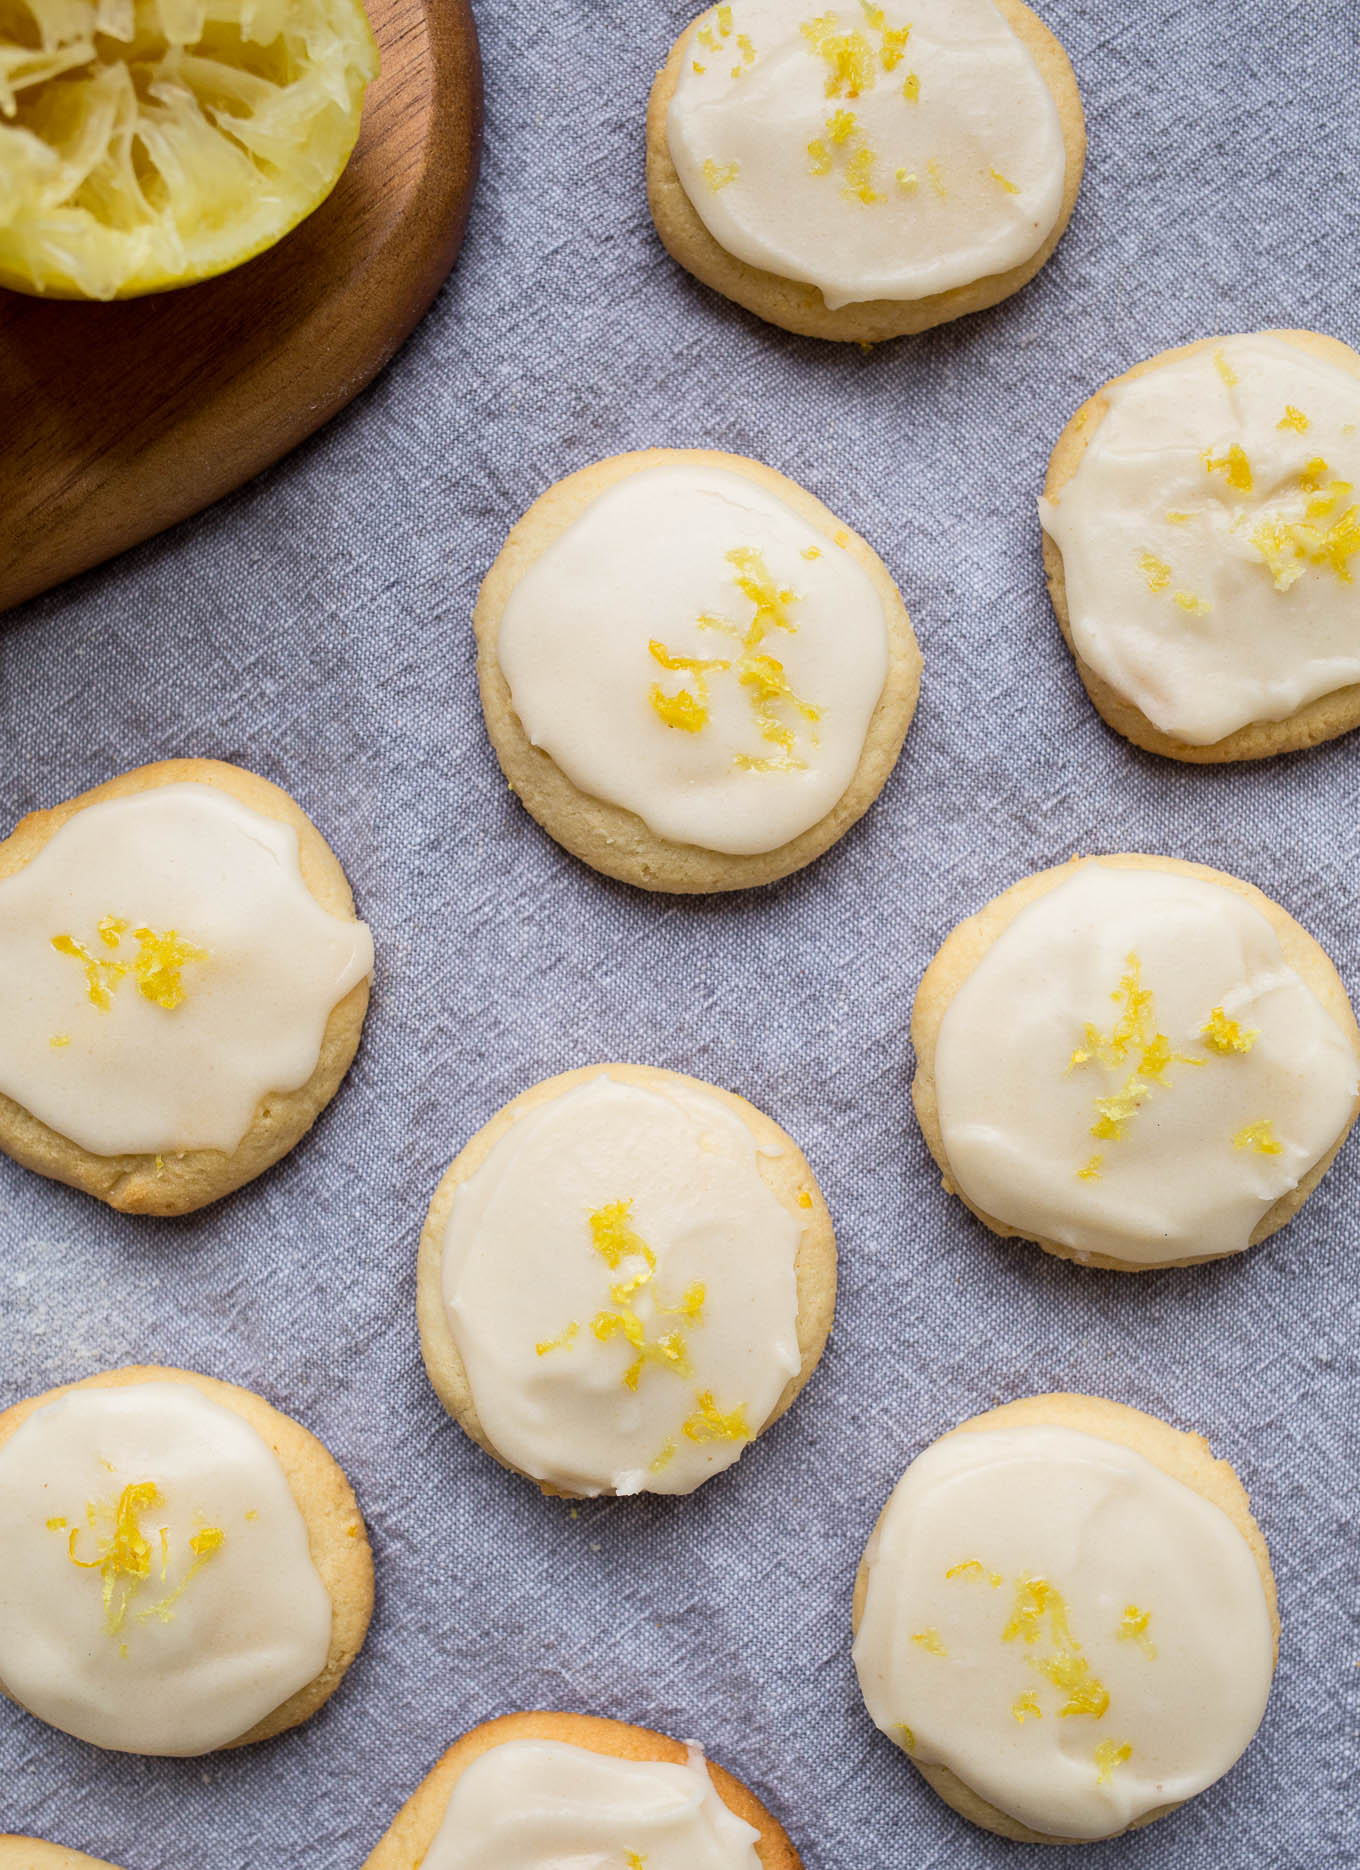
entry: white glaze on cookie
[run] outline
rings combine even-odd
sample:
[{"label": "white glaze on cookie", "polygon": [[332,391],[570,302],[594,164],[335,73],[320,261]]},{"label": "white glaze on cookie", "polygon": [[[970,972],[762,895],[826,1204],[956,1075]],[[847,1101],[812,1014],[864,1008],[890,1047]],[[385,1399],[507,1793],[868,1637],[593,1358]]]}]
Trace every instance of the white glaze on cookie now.
[{"label": "white glaze on cookie", "polygon": [[756,1143],[742,1120],[717,1099],[682,1085],[626,1085],[604,1073],[526,1111],[496,1143],[484,1163],[457,1191],[444,1237],[441,1279],[445,1310],[483,1430],[501,1456],[530,1476],[573,1493],[687,1492],[732,1463],[767,1420],[799,1363],[795,1261],[802,1230],[760,1177]]},{"label": "white glaze on cookie", "polygon": [[1272,1627],[1263,1585],[1250,1548],[1224,1511],[1129,1448],[1066,1427],[1030,1426],[951,1434],[919,1455],[900,1482],[866,1551],[869,1587],[853,1653],[867,1707],[877,1726],[922,1763],[944,1765],[992,1804],[1043,1835],[1091,1839],[1116,1834],[1144,1812],[1190,1797],[1226,1773],[1251,1739],[1263,1714],[1273,1671]]},{"label": "white glaze on cookie", "polygon": [[1360,379],[1299,345],[1266,335],[1227,338],[1111,387],[1108,407],[1073,476],[1055,500],[1040,501],[1041,519],[1062,553],[1072,640],[1080,657],[1164,733],[1189,745],[1209,745],[1251,722],[1283,720],[1319,696],[1360,680],[1360,586],[1353,581],[1360,545]]},{"label": "white glaze on cookie", "polygon": [[915,300],[1014,269],[1036,253],[1056,224],[1062,201],[1067,157],[1057,108],[1031,55],[991,0],[887,0],[882,7],[859,0],[828,10],[776,0],[733,0],[703,15],[692,36],[667,117],[668,146],[685,193],[711,234],[726,251],[753,266],[818,287],[830,309],[875,299]]},{"label": "white glaze on cookie", "polygon": [[24,868],[0,882],[0,1090],[58,1133],[97,1156],[236,1148],[268,1093],[293,1091],[312,1076],[332,1008],[373,968],[372,940],[366,926],[325,912],[303,882],[294,827],[261,815],[211,785],[185,782],[104,800],[75,813]]},{"label": "white glaze on cookie", "polygon": [[310,1556],[306,1527],[273,1450],[244,1419],[182,1382],[150,1381],[121,1387],[77,1389],[34,1411],[0,1449],[0,1679],[7,1691],[43,1720],[102,1747],[129,1752],[188,1755],[209,1751],[236,1739],[318,1675],[326,1664],[331,1630],[331,1601]]},{"label": "white glaze on cookie", "polygon": [[888,639],[882,603],[867,572],[839,545],[759,483],[731,470],[687,463],[642,469],[606,490],[530,567],[507,601],[496,648],[516,712],[531,743],[545,750],[580,791],[635,812],[657,835],[710,850],[749,855],[777,849],[825,817],[851,784],[888,671]]},{"label": "white glaze on cookie", "polygon": [[523,1739],[505,1742],[480,1755],[458,1777],[439,1829],[424,1860],[424,1870],[548,1870],[569,1864],[586,1870],[712,1870],[759,1870],[758,1833],[725,1805],[716,1792],[700,1752],[692,1747],[686,1765],[619,1759],[561,1742]]},{"label": "white glaze on cookie", "polygon": [[1153,869],[1117,869],[1092,859],[1020,912],[957,990],[941,1022],[934,1060],[940,1126],[951,1173],[960,1192],[979,1209],[1023,1233],[1136,1264],[1242,1251],[1266,1211],[1296,1184],[1334,1142],[1348,1120],[1358,1081],[1353,1046],[1284,957],[1269,921],[1242,895],[1206,879]]}]

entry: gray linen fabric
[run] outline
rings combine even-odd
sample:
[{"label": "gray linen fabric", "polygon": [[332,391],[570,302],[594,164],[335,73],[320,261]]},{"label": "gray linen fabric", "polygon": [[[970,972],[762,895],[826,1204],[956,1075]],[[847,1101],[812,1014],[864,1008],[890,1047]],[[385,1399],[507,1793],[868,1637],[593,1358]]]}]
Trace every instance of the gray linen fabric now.
[{"label": "gray linen fabric", "polygon": [[[1205,1433],[1246,1480],[1275,1558],[1285,1627],[1279,1674],[1261,1734],[1226,1781],[1154,1830],[1098,1849],[1105,1870],[1355,1864],[1357,1850],[1357,1144],[1352,1144],[1294,1226],[1239,1261],[1131,1279],[1079,1270],[988,1234],[942,1192],[909,1110],[908,1010],[924,965],[954,922],[1019,876],[1079,851],[1134,848],[1208,861],[1255,881],[1300,917],[1360,989],[1355,893],[1360,795],[1355,740],[1252,768],[1198,771],[1138,755],[1097,721],[1061,646],[1043,588],[1034,502],[1052,439],[1094,385],[1159,349],[1209,332],[1310,325],[1356,342],[1357,9],[1344,0],[1045,0],[1085,93],[1092,157],[1074,223],[1051,266],[1018,298],[985,315],[865,355],[771,330],[690,282],[659,249],[643,202],[642,121],[649,80],[687,16],[684,0],[497,0],[482,7],[489,110],[484,177],[461,265],[394,366],[317,440],[210,513],[30,606],[0,626],[0,802],[5,820],[163,755],[212,754],[265,772],[304,803],[342,857],[378,941],[379,982],[360,1060],[333,1107],[289,1161],[227,1202],[181,1223],[128,1219],[0,1161],[0,1402],[125,1361],[182,1362],[257,1389],[319,1433],[351,1474],[374,1536],[379,1597],[369,1644],[334,1702],[305,1728],[265,1746],[197,1761],[146,1761],[101,1753],[0,1707],[0,1826],[43,1833],[137,1870],[355,1870],[408,1792],[456,1734],[494,1713],[528,1706],[594,1710],[699,1739],[782,1815],[811,1870],[1017,1865],[1038,1855],[974,1831],[942,1806],[864,1715],[849,1658],[850,1581],[874,1516],[909,1459],[962,1416],[1038,1389],[1099,1391]],[[880,549],[907,597],[927,658],[923,701],[900,766],[869,818],[809,872],[747,897],[675,901],[607,883],[560,853],[509,795],[486,743],[475,693],[470,607],[509,524],[550,481],[605,454],[653,444],[714,446],[760,457],[809,486]],[[429,1192],[453,1153],[504,1100],[553,1071],[616,1056],[691,1071],[754,1098],[803,1143],[830,1201],[842,1252],[841,1304],[826,1361],[792,1415],[691,1499],[566,1505],[499,1470],[446,1419],[422,1374],[414,1316],[414,1247]]]}]

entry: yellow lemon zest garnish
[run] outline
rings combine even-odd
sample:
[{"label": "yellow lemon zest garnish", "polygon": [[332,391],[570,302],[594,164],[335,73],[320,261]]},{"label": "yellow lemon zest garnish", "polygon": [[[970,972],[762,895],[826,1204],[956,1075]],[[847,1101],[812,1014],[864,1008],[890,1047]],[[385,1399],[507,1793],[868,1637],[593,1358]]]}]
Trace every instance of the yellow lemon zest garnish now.
[{"label": "yellow lemon zest garnish", "polygon": [[1259,1029],[1243,1030],[1239,1023],[1227,1016],[1222,1006],[1215,1006],[1200,1033],[1201,1040],[1208,1049],[1221,1055],[1244,1054],[1249,1053],[1259,1035]]},{"label": "yellow lemon zest garnish", "polygon": [[751,1438],[743,1404],[725,1415],[718,1410],[711,1391],[697,1393],[695,1410],[683,1423],[683,1432],[687,1438],[697,1443],[722,1440],[741,1441]]},{"label": "yellow lemon zest garnish", "polygon": [[[1127,1063],[1131,1052],[1137,1047],[1137,1064],[1118,1092],[1092,1100],[1098,1119],[1089,1132],[1099,1140],[1123,1140],[1127,1126],[1155,1087],[1168,1085],[1167,1072],[1173,1063],[1202,1068],[1205,1061],[1174,1052],[1166,1035],[1150,1031],[1154,1013],[1153,994],[1141,986],[1140,961],[1134,952],[1126,956],[1127,971],[1109,997],[1123,1009],[1108,1037],[1089,1022],[1084,1029],[1084,1044],[1073,1051],[1067,1068],[1069,1072],[1094,1060],[1108,1070]],[[1094,1168],[1101,1158],[1092,1158],[1086,1168]]]},{"label": "yellow lemon zest garnish", "polygon": [[802,551],[801,556],[808,560],[816,560],[822,556],[821,548],[814,545],[806,548]]},{"label": "yellow lemon zest garnish", "polygon": [[850,535],[847,529],[839,528],[833,537],[833,543],[837,546],[843,549],[847,548],[849,544]]},{"label": "yellow lemon zest garnish", "polygon": [[579,1323],[573,1319],[557,1338],[536,1342],[536,1353],[540,1358],[556,1350],[567,1348],[572,1344],[579,1332]]},{"label": "yellow lemon zest garnish", "polygon": [[1145,579],[1149,589],[1155,593],[1160,593],[1169,585],[1172,575],[1171,568],[1152,553],[1144,551],[1139,560],[1139,569]]},{"label": "yellow lemon zest garnish", "polygon": [[1127,1604],[1116,1633],[1117,1640],[1134,1642],[1149,1659],[1155,1659],[1157,1652],[1147,1632],[1151,1613],[1139,1609],[1136,1604]]},{"label": "yellow lemon zest garnish", "polygon": [[882,202],[885,198],[873,188],[872,173],[876,158],[875,152],[866,147],[861,147],[851,157],[846,169],[846,178],[841,192],[846,199],[857,200],[867,206]]},{"label": "yellow lemon zest garnish", "polygon": [[112,1008],[112,989],[127,971],[122,964],[99,960],[69,934],[60,934],[52,938],[51,946],[59,953],[78,960],[85,969],[87,996],[98,1011],[107,1012]]},{"label": "yellow lemon zest garnish", "polygon": [[962,1562],[946,1570],[945,1575],[946,1581],[961,1577],[977,1576],[981,1578],[984,1569],[979,1561],[974,1559]]},{"label": "yellow lemon zest garnish", "polygon": [[1224,456],[1214,458],[1211,451],[1205,451],[1203,459],[1206,472],[1211,474],[1220,471],[1225,473],[1228,485],[1235,490],[1246,493],[1252,492],[1254,484],[1252,471],[1246,453],[1239,444],[1232,444]]},{"label": "yellow lemon zest garnish", "polygon": [[909,1754],[914,1753],[916,1745],[914,1733],[910,1726],[903,1722],[895,1724],[903,1739],[902,1743]]},{"label": "yellow lemon zest garnish", "polygon": [[837,145],[842,145],[854,135],[857,124],[856,114],[839,108],[827,121],[826,130],[832,142]]},{"label": "yellow lemon zest garnish", "polygon": [[1287,404],[1283,418],[1277,425],[1277,430],[1292,430],[1299,433],[1305,433],[1311,425],[1309,419],[1304,412],[1292,405]]},{"label": "yellow lemon zest garnish", "polygon": [[911,1641],[932,1655],[945,1656],[947,1652],[936,1627],[932,1626],[924,1630],[913,1634]]},{"label": "yellow lemon zest garnish", "polygon": [[700,27],[696,33],[696,38],[709,52],[716,52],[719,48],[718,41],[710,27]]},{"label": "yellow lemon zest garnish", "polygon": [[668,1438],[660,1451],[649,1465],[651,1472],[662,1472],[673,1458],[676,1451],[676,1445],[674,1441]]},{"label": "yellow lemon zest garnish", "polygon": [[1168,511],[1165,516],[1168,523],[1176,525],[1188,524],[1194,516],[1190,513],[1174,511]]},{"label": "yellow lemon zest garnish", "polygon": [[747,35],[740,33],[737,37],[737,44],[745,64],[749,64],[755,62],[756,54],[753,43]]},{"label": "yellow lemon zest garnish", "polygon": [[916,193],[918,186],[918,175],[903,168],[896,171],[896,183],[906,194]]},{"label": "yellow lemon zest garnish", "polygon": [[731,4],[720,4],[716,10],[719,29],[724,37],[731,35],[733,23]]},{"label": "yellow lemon zest garnish", "polygon": [[992,179],[1008,194],[1017,195],[1021,192],[1019,187],[993,167],[989,172]]},{"label": "yellow lemon zest garnish", "polygon": [[810,1209],[813,1204],[813,1198],[811,1192],[806,1189],[798,1191],[797,1198],[798,1207],[805,1209]]},{"label": "yellow lemon zest garnish", "polygon": [[174,928],[161,933],[147,927],[133,931],[140,947],[132,967],[142,995],[165,1010],[173,1011],[183,1003],[186,993],[182,980],[182,970],[186,965],[205,963],[209,958],[207,952],[180,938]]},{"label": "yellow lemon zest garnish", "polygon": [[[1251,534],[1251,543],[1261,555],[1278,590],[1288,591],[1310,566],[1329,566],[1340,582],[1351,584],[1350,560],[1360,551],[1360,505],[1344,505],[1354,491],[1351,483],[1337,480],[1322,490],[1319,476],[1309,472],[1302,477],[1302,487],[1316,496],[1307,502],[1302,519],[1264,519]],[[1319,460],[1309,466],[1326,473],[1326,463]]]},{"label": "yellow lemon zest garnish", "polygon": [[1275,1136],[1273,1129],[1273,1120],[1264,1119],[1244,1127],[1233,1138],[1234,1150],[1241,1151],[1250,1149],[1261,1155],[1274,1156],[1282,1153],[1283,1145]]},{"label": "yellow lemon zest garnish", "polygon": [[711,158],[707,158],[703,166],[703,173],[712,191],[716,193],[736,180],[739,173],[739,165],[735,161],[720,165]]},{"label": "yellow lemon zest garnish", "polygon": [[103,943],[110,948],[117,948],[120,944],[121,938],[128,928],[128,924],[126,920],[105,914],[98,922],[97,929]]},{"label": "yellow lemon zest garnish", "polygon": [[909,73],[904,81],[902,89],[902,96],[909,102],[918,102],[920,93],[920,81],[919,74],[913,71]]},{"label": "yellow lemon zest garnish", "polygon": [[197,1574],[224,1544],[226,1535],[222,1529],[215,1527],[204,1527],[189,1540],[189,1547],[195,1557],[178,1585],[167,1597],[140,1613],[138,1621],[145,1621],[154,1616],[164,1622],[169,1621],[173,1614],[174,1606]]},{"label": "yellow lemon zest garnish", "polygon": [[829,174],[833,165],[831,155],[825,143],[820,139],[814,139],[807,144],[810,172],[817,176]]},{"label": "yellow lemon zest garnish", "polygon": [[838,16],[833,12],[803,23],[801,27],[802,36],[814,54],[822,59],[827,69],[825,95],[856,97],[863,91],[872,89],[876,78],[877,63],[873,49],[865,35],[860,31],[838,32]]},{"label": "yellow lemon zest garnish", "polygon": [[[151,1545],[140,1528],[138,1514],[162,1502],[158,1489],[153,1481],[125,1485],[113,1510],[113,1529],[93,1558],[85,1561],[76,1555],[81,1529],[71,1529],[67,1549],[70,1562],[80,1568],[101,1571],[102,1597],[106,1630],[111,1636],[120,1633],[130,1598],[151,1572]],[[93,1501],[87,1505],[87,1517],[92,1531],[100,1511]]]},{"label": "yellow lemon zest garnish", "polygon": [[696,60],[692,62],[692,70],[699,75],[703,75],[708,68],[704,65]]},{"label": "yellow lemon zest garnish", "polygon": [[1181,591],[1174,594],[1174,601],[1182,609],[1190,613],[1198,615],[1205,615],[1210,614],[1212,607],[1208,601],[1192,594]]},{"label": "yellow lemon zest garnish", "polygon": [[53,1049],[61,1049],[70,1045],[70,1035],[62,1032],[51,1036],[49,1043]]},{"label": "yellow lemon zest garnish", "polygon": [[[637,1391],[644,1370],[650,1365],[667,1368],[685,1379],[693,1375],[684,1334],[678,1328],[653,1335],[632,1302],[635,1294],[649,1287],[655,1317],[680,1317],[690,1324],[700,1323],[707,1293],[702,1283],[691,1283],[676,1306],[664,1304],[654,1282],[658,1260],[650,1247],[631,1227],[632,1202],[620,1199],[590,1213],[588,1220],[593,1248],[613,1271],[623,1270],[626,1276],[610,1284],[610,1296],[616,1309],[600,1311],[590,1326],[596,1338],[605,1344],[620,1334],[636,1353],[621,1378],[626,1388]],[[572,1341],[577,1328],[573,1322],[559,1339],[537,1345],[539,1355]]]},{"label": "yellow lemon zest garnish", "polygon": [[1222,350],[1216,350],[1214,354],[1215,366],[1224,383],[1229,387],[1235,387],[1239,381],[1238,373],[1232,368]]},{"label": "yellow lemon zest garnish", "polygon": [[1036,1645],[1044,1635],[1045,1618],[1053,1653],[1034,1660],[1034,1666],[1068,1697],[1059,1711],[1061,1717],[1080,1715],[1103,1716],[1109,1704],[1109,1694],[1093,1673],[1068,1625],[1065,1603],[1061,1594],[1045,1579],[1022,1577],[1017,1580],[1014,1610],[1001,1635],[1004,1642],[1023,1640],[1027,1646]]},{"label": "yellow lemon zest garnish", "polygon": [[1095,1750],[1094,1759],[1098,1769],[1098,1784],[1106,1784],[1112,1780],[1114,1767],[1127,1762],[1132,1756],[1131,1746],[1127,1743],[1120,1745],[1112,1741],[1106,1741]]},{"label": "yellow lemon zest garnish", "polygon": [[648,699],[654,711],[667,726],[689,733],[699,733],[708,723],[708,686],[705,678],[709,672],[727,670],[732,665],[724,659],[706,659],[672,655],[664,644],[654,639],[649,642],[649,653],[664,669],[688,673],[696,677],[694,689],[683,688],[673,695],[668,695],[659,684],[653,684],[648,691]]},{"label": "yellow lemon zest garnish", "polygon": [[67,1528],[68,1521],[64,1515],[47,1519],[46,1524],[46,1528],[53,1531]]},{"label": "yellow lemon zest garnish", "polygon": [[1026,1717],[1042,1718],[1042,1711],[1034,1691],[1026,1690],[1013,1702],[1011,1711],[1016,1721],[1022,1725]]},{"label": "yellow lemon zest garnish", "polygon": [[1084,1165],[1075,1172],[1078,1179],[1085,1181],[1093,1181],[1101,1178],[1101,1167],[1103,1163],[1103,1154],[1097,1153],[1091,1156]]},{"label": "yellow lemon zest garnish", "polygon": [[635,1852],[630,1850],[625,1853],[626,1865],[626,1870],[644,1870],[647,1854]]}]

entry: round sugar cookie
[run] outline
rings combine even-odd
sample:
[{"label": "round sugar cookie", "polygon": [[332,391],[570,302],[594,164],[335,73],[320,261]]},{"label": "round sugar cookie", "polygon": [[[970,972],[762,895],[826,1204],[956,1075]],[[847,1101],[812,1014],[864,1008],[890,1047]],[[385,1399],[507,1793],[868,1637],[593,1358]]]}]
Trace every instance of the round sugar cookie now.
[{"label": "round sugar cookie", "polygon": [[1032,1239],[1048,1252],[1086,1264],[1127,1271],[1188,1264],[1242,1251],[1291,1219],[1327,1169],[1355,1119],[1360,1081],[1360,1035],[1344,987],[1320,946],[1282,908],[1249,884],[1214,869],[1169,858],[1128,854],[1075,860],[1018,882],[953,931],[926,971],[913,1009],[914,1107],[945,1184],[995,1233]]},{"label": "round sugar cookie", "polygon": [[1128,1406],[1091,1396],[1053,1394],[1027,1398],[973,1417],[932,1444],[911,1464],[880,1516],[859,1567],[854,1594],[854,1657],[867,1710],[946,1802],[976,1825],[1020,1842],[1066,1843],[1107,1838],[1151,1822],[1221,1778],[1246,1749],[1263,1716],[1278,1652],[1276,1591],[1266,1546],[1236,1472],[1202,1439]]},{"label": "round sugar cookie", "polygon": [[1360,725],[1360,592],[1351,570],[1360,545],[1360,356],[1336,339],[1305,330],[1204,339],[1150,359],[1107,384],[1077,411],[1054,447],[1040,509],[1048,585],[1059,624],[1090,698],[1105,721],[1137,747],[1186,762],[1211,763],[1262,758],[1314,745]]},{"label": "round sugar cookie", "polygon": [[354,1493],[336,1461],[311,1433],[250,1391],[189,1371],[148,1366],[113,1370],[48,1391],[0,1413],[0,1690],[40,1719],[95,1745],[121,1752],[190,1756],[269,1738],[310,1718],[334,1692],[364,1641],[373,1600],[372,1558]]},{"label": "round sugar cookie", "polygon": [[273,783],[221,761],[185,759],[136,768],[49,811],[31,814],[0,846],[0,1148],[21,1164],[135,1214],[178,1215],[198,1209],[256,1177],[294,1147],[334,1095],[358,1048],[374,955],[339,862],[303,811]]},{"label": "round sugar cookie", "polygon": [[116,1870],[115,1866],[81,1852],[35,1838],[16,1835],[0,1835],[0,1870]]},{"label": "round sugar cookie", "polygon": [[1051,256],[1075,206],[1085,158],[1085,123],[1077,85],[1065,50],[1023,0],[895,0],[836,12],[792,8],[782,0],[734,0],[706,11],[681,34],[652,89],[647,120],[647,194],[659,236],[673,258],[700,281],[774,325],[806,336],[867,343],[919,332],[997,303],[1026,285]]},{"label": "round sugar cookie", "polygon": [[800,1870],[801,1861],[782,1827],[754,1793],[693,1746],[623,1722],[586,1715],[543,1711],[508,1714],[472,1729],[455,1743],[407,1801],[365,1865],[365,1870],[451,1870],[512,1856],[516,1865],[551,1867],[567,1842],[588,1861],[646,1864],[648,1870]]},{"label": "round sugar cookie", "polygon": [[770,882],[803,867],[833,844],[873,803],[897,760],[919,694],[921,658],[902,599],[878,555],[802,487],[757,462],[709,450],[650,450],[609,459],[569,476],[542,494],[515,527],[483,584],[475,614],[481,696],[490,738],[510,787],[551,837],[596,870],[643,888],[683,893],[729,890]]},{"label": "round sugar cookie", "polygon": [[786,1411],[815,1368],[833,1320],[837,1255],[830,1216],[803,1154],[783,1129],[742,1098],[680,1073],[612,1063],[571,1071],[533,1086],[508,1104],[471,1139],[438,1185],[421,1237],[417,1296],[422,1349],[432,1385],[455,1420],[493,1457],[555,1495],[686,1493],[736,1461],[749,1443]]}]

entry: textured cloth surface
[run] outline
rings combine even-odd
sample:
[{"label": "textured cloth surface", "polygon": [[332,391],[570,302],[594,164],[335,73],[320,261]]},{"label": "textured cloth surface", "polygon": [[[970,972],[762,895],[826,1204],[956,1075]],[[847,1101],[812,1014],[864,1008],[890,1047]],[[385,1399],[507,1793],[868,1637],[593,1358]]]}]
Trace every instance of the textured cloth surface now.
[{"label": "textured cloth surface", "polygon": [[[333,1703],[306,1727],[265,1746],[191,1762],[108,1756],[0,1707],[0,1829],[33,1830],[137,1870],[356,1868],[415,1783],[458,1732],[499,1711],[544,1705],[614,1715],[700,1741],[784,1818],[810,1870],[1012,1864],[1036,1856],[971,1829],[941,1805],[863,1712],[849,1657],[850,1584],[873,1519],[909,1459],[962,1416],[1037,1389],[1101,1392],[1207,1434],[1245,1479],[1276,1561],[1284,1626],[1280,1670],[1261,1734],[1229,1778],[1167,1822],[1099,1851],[1102,1867],[1332,1866],[1357,1862],[1355,1734],[1360,1705],[1356,1228],[1360,1146],[1353,1142],[1293,1226],[1239,1260],[1134,1278],[1083,1271],[987,1233],[941,1190],[909,1108],[908,1011],[923,968],[954,922],[1023,874],[1081,851],[1140,849],[1206,861],[1253,880],[1299,916],[1360,990],[1356,740],[1237,771],[1181,767],[1138,754],[1104,728],[1084,697],[1045,598],[1034,500],[1059,427],[1096,384],[1162,348],[1215,331],[1309,325],[1355,342],[1356,8],[1342,0],[1044,0],[1076,66],[1089,118],[1092,157],[1072,228],[1040,279],[994,312],[865,354],[777,333],[694,285],[658,248],[644,203],[641,127],[649,81],[688,14],[678,0],[497,0],[481,9],[489,113],[484,177],[461,264],[396,364],[318,439],[211,512],[0,624],[0,803],[6,823],[118,771],[165,755],[215,755],[261,771],[298,797],[339,852],[378,941],[378,984],[361,1057],[333,1107],[289,1161],[230,1200],[181,1223],[125,1218],[0,1160],[0,1401],[127,1361],[181,1362],[255,1388],[320,1434],[354,1479],[376,1546],[378,1606],[368,1645]],[[872,814],[812,870],[748,897],[671,901],[605,882],[560,853],[509,795],[484,738],[469,617],[478,584],[514,518],[554,478],[609,453],[662,443],[753,454],[804,483],[877,546],[903,589],[927,658],[923,699],[901,763]],[[446,1419],[422,1373],[414,1314],[415,1243],[429,1192],[459,1146],[506,1099],[551,1072],[616,1056],[693,1072],[752,1097],[804,1145],[832,1208],[843,1260],[840,1307],[828,1355],[802,1400],[734,1469],[690,1498],[567,1505],[499,1470]]]}]

